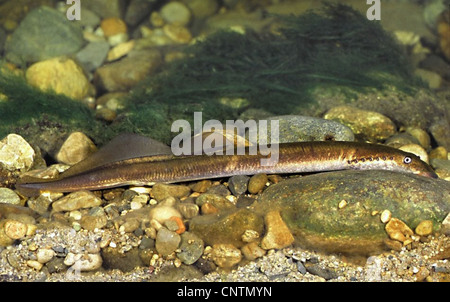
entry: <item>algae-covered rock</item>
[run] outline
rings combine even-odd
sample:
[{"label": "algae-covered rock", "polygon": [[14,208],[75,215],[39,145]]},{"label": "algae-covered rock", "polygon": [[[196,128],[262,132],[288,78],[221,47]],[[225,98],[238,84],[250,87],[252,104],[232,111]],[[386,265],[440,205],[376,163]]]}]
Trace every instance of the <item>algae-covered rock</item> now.
[{"label": "algae-covered rock", "polygon": [[422,220],[431,220],[436,231],[450,210],[450,184],[445,181],[387,171],[338,171],[312,175],[300,178],[290,179],[271,186],[262,194],[260,203],[263,211],[279,210],[283,219],[293,234],[298,244],[315,248],[338,252],[352,252],[364,254],[379,251],[384,248],[383,240],[387,238],[385,226],[381,221],[378,213],[388,210],[392,213],[392,217],[402,220],[412,229],[416,228]]},{"label": "algae-covered rock", "polygon": [[271,141],[272,121],[278,121],[279,135],[279,142],[282,143],[302,141],[323,141],[327,140],[346,141],[354,141],[355,137],[351,129],[343,124],[335,121],[315,117],[296,115],[285,115],[283,116],[275,116],[268,118],[267,129],[268,136],[267,141]]},{"label": "algae-covered rock", "polygon": [[242,209],[223,211],[218,214],[213,214],[194,217],[190,222],[190,232],[194,233],[200,237],[207,245],[222,244],[232,244],[237,247],[240,247],[245,244],[242,240],[242,235],[248,230],[253,230],[260,234],[263,232],[264,222],[261,216],[247,209],[243,208]]}]

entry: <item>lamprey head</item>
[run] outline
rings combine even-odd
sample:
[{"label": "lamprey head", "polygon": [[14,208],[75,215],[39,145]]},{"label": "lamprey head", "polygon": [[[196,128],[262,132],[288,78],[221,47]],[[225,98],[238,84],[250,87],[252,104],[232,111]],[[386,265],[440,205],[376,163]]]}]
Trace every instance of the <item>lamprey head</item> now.
[{"label": "lamprey head", "polygon": [[399,166],[404,168],[407,172],[411,172],[415,174],[427,177],[434,178],[438,178],[437,174],[435,172],[430,165],[429,165],[423,161],[417,156],[413,154],[404,152],[406,153],[400,157],[401,162],[397,161],[397,163]]}]

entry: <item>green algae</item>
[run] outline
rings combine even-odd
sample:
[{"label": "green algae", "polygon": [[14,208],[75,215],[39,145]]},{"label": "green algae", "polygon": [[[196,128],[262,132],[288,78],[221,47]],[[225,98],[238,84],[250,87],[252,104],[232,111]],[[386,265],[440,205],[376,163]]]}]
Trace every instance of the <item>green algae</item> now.
[{"label": "green algae", "polygon": [[[280,27],[277,33],[257,33],[248,29],[245,34],[229,31],[221,31],[186,48],[184,58],[167,65],[165,70],[144,80],[132,90],[116,120],[110,124],[95,119],[93,112],[84,105],[60,95],[42,92],[27,85],[23,79],[0,73],[0,90],[8,99],[0,103],[0,112],[2,119],[0,126],[0,136],[16,131],[28,138],[35,135],[31,128],[41,129],[49,126],[66,131],[79,130],[91,136],[97,144],[101,145],[113,136],[123,132],[139,133],[167,143],[178,133],[171,133],[172,122],[181,118],[193,124],[193,112],[202,112],[204,120],[216,119],[223,122],[228,119],[236,120],[248,107],[262,109],[273,115],[302,114],[302,110],[317,105],[315,93],[319,90],[335,95],[342,94],[349,100],[362,93],[395,89],[410,94],[414,87],[422,87],[412,75],[411,67],[402,49],[389,34],[385,32],[377,22],[368,21],[366,17],[349,7],[341,4],[326,4],[322,10],[309,12],[299,16],[277,16]],[[241,99],[240,103],[232,100]]]},{"label": "green algae", "polygon": [[2,68],[0,72],[0,92],[2,95],[0,102],[0,137],[4,137],[10,133],[16,133],[23,136],[26,140],[34,145],[39,146],[45,152],[49,151],[48,142],[44,142],[46,136],[48,140],[56,139],[62,139],[62,136],[74,131],[81,131],[93,138],[98,143],[103,143],[112,138],[115,134],[105,126],[106,124],[96,119],[93,111],[84,104],[79,101],[74,100],[64,95],[50,92],[44,92],[27,84],[26,80],[21,76],[16,75]]},{"label": "green algae", "polygon": [[[322,173],[284,181],[270,187],[261,195],[259,210],[264,212],[275,209],[280,210],[283,219],[296,238],[297,242],[306,246],[341,252],[372,252],[383,246],[383,240],[387,238],[385,227],[378,214],[385,210],[389,210],[394,218],[401,219],[413,230],[422,220],[431,220],[435,231],[438,231],[443,220],[450,211],[450,184],[443,180],[431,179],[414,175],[404,174],[387,171],[338,171],[336,172]],[[345,206],[338,205],[345,199]]]},{"label": "green algae", "polygon": [[[327,4],[320,12],[310,11],[298,17],[288,16],[278,16],[281,27],[278,33],[269,33],[261,34],[248,30],[243,34],[231,31],[221,31],[185,49],[186,57],[171,64],[164,74],[146,80],[142,85],[148,89],[136,90],[131,100],[136,110],[131,114],[130,121],[139,120],[139,111],[147,115],[146,107],[155,103],[170,107],[169,119],[192,116],[192,112],[201,110],[205,119],[215,118],[223,120],[237,117],[246,108],[260,108],[274,114],[286,114],[299,113],[302,109],[315,104],[312,92],[317,88],[342,92],[350,99],[359,93],[395,87],[396,90],[409,93],[413,91],[413,86],[422,86],[413,76],[411,66],[402,49],[390,35],[384,31],[379,23],[370,21],[352,8],[341,4]],[[248,106],[243,108],[228,108],[219,101],[223,98],[242,98],[247,100]]]}]

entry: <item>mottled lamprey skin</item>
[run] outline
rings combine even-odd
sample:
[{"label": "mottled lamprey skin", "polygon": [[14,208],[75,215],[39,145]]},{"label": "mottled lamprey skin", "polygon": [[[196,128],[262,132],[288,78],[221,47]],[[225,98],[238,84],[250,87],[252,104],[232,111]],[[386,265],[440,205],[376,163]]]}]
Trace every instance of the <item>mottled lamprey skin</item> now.
[{"label": "mottled lamprey skin", "polygon": [[245,155],[198,155],[176,157],[171,155],[140,157],[115,162],[74,174],[69,170],[56,179],[30,181],[17,184],[17,188],[25,195],[37,195],[42,192],[69,192],[79,190],[96,190],[128,185],[147,185],[158,182],[172,183],[210,178],[228,177],[234,175],[251,175],[259,173],[275,174],[313,172],[353,169],[364,170],[373,169],[377,170],[381,169],[416,174],[428,177],[438,178],[431,167],[414,155],[397,149],[381,145],[351,142],[299,142],[280,144],[278,150],[278,162],[271,166],[262,166],[260,160],[275,155],[248,154],[248,148]]}]

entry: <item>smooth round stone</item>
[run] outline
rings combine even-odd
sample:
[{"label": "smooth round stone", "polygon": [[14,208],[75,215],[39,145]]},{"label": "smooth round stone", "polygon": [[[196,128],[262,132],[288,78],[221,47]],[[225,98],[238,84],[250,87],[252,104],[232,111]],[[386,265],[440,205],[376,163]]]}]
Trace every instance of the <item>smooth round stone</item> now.
[{"label": "smooth round stone", "polygon": [[177,256],[183,263],[188,265],[192,264],[198,260],[202,256],[204,249],[204,245],[203,240],[196,235],[190,232],[184,232],[181,236],[181,241],[179,249],[180,250],[177,254]]},{"label": "smooth round stone", "polygon": [[[263,212],[279,209],[282,218],[294,236],[297,244],[327,251],[366,254],[382,251],[385,247],[383,242],[387,237],[385,229],[385,224],[381,222],[379,215],[373,215],[374,212],[380,213],[388,209],[394,217],[404,222],[409,228],[414,229],[423,220],[433,221],[434,231],[438,229],[444,219],[450,211],[450,182],[438,179],[434,179],[408,174],[373,170],[375,171],[340,171],[316,174],[298,178],[286,180],[268,187],[261,196],[259,210]],[[344,198],[348,204],[344,207],[339,209],[339,204]]]},{"label": "smooth round stone", "polygon": [[96,195],[89,191],[77,191],[65,196],[52,203],[52,207],[55,212],[67,211],[71,211],[78,210],[84,208],[90,208],[99,206],[102,204],[102,200],[96,196]]},{"label": "smooth round stone", "polygon": [[167,23],[172,24],[176,24],[182,26],[186,25],[190,22],[191,18],[191,14],[190,10],[186,7],[186,5],[181,2],[176,1],[172,1],[164,5],[160,10],[161,16]]},{"label": "smooth round stone", "polygon": [[[267,135],[267,142],[271,142],[272,138],[272,125],[276,126],[275,121],[278,121],[279,143],[297,142],[304,141],[326,141],[330,140],[339,141],[354,141],[354,134],[350,128],[338,122],[314,117],[294,115],[286,115],[271,117],[262,120],[267,120],[267,133],[261,127],[261,119],[259,122],[259,135],[258,140],[261,144],[261,132]],[[252,137],[248,139],[252,142]]]},{"label": "smooth round stone", "polygon": [[330,109],[324,116],[325,119],[334,120],[348,126],[353,132],[355,134],[372,141],[384,140],[396,133],[396,125],[386,116],[377,112],[364,110],[349,106],[339,106]]},{"label": "smooth round stone", "polygon": [[211,257],[216,265],[223,268],[230,268],[239,263],[242,259],[242,254],[240,250],[231,244],[218,244],[213,246],[213,249],[211,253]]},{"label": "smooth round stone", "polygon": [[180,235],[163,227],[159,229],[159,230],[156,237],[156,241],[155,246],[157,251],[164,256],[166,256],[174,252],[178,247],[180,243],[181,239]]},{"label": "smooth round stone", "polygon": [[38,62],[29,67],[26,72],[26,79],[29,84],[44,91],[52,90],[59,94],[63,94],[71,98],[79,100],[83,99],[91,93],[91,86],[81,67],[74,61],[65,57],[58,57]]},{"label": "smooth round stone", "polygon": [[249,193],[255,194],[261,191],[265,188],[267,181],[268,183],[268,178],[266,174],[256,174],[251,177],[248,184],[248,189]]}]

